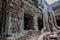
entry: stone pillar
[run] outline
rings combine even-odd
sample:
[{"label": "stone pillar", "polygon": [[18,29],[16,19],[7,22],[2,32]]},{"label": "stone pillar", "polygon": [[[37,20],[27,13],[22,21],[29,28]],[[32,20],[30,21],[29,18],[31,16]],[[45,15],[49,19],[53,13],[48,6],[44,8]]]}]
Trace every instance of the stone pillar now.
[{"label": "stone pillar", "polygon": [[8,28],[7,26],[8,30],[7,31],[8,35],[11,35],[11,29],[12,25],[11,20],[11,12],[9,12],[8,15],[8,23],[7,21]]},{"label": "stone pillar", "polygon": [[24,11],[22,7],[18,13],[19,21],[18,23],[20,27],[20,32],[24,31],[23,30],[24,24]]},{"label": "stone pillar", "polygon": [[36,32],[39,31],[38,26],[38,21],[36,13],[33,18],[34,24],[34,28]]}]

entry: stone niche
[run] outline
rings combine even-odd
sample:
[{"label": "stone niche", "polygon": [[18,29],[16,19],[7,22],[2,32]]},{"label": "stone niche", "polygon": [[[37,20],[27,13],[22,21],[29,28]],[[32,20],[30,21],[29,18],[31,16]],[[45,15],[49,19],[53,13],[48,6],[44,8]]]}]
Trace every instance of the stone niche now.
[{"label": "stone niche", "polygon": [[33,26],[33,16],[32,16],[28,14],[24,14],[24,30],[27,30],[34,29]]}]

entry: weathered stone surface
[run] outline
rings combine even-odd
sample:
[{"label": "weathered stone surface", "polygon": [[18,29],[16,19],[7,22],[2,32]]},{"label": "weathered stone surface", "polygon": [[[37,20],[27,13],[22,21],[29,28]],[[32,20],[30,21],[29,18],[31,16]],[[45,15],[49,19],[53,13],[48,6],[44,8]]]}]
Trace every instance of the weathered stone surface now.
[{"label": "weathered stone surface", "polygon": [[[41,8],[40,9],[42,10],[41,12],[40,10],[34,7],[35,7],[28,3],[29,3],[23,0],[11,0],[9,1],[9,0],[7,0],[7,4],[5,5],[6,8],[5,8],[6,10],[3,11],[6,11],[6,14],[7,16],[6,16],[6,30],[5,31],[6,34],[5,35],[12,35],[10,37],[7,37],[8,40],[16,40],[17,39],[17,40],[47,40],[47,39],[50,40],[51,38],[54,39],[54,38],[59,40],[60,39],[60,29],[59,30],[57,28],[54,28],[58,26],[56,25],[56,19],[55,19],[54,11],[53,10],[49,8],[49,10],[47,9],[47,6],[44,1],[43,1],[44,2],[43,5],[44,5],[44,8],[43,8],[40,6]],[[24,14],[26,13],[26,14],[29,14],[32,15],[34,23],[33,22],[34,30],[24,30]],[[37,20],[39,16],[41,18],[42,17],[43,18],[43,24],[44,24],[44,26],[43,29],[39,31],[39,29],[38,29],[38,22],[37,22],[38,20]],[[0,9],[1,9],[1,6],[0,6]],[[43,15],[41,13],[43,13]],[[22,37],[21,35],[23,35]],[[50,12],[48,13],[48,12]],[[1,2],[0,2],[1,3]],[[1,5],[1,4],[0,4]],[[0,11],[1,11],[1,10]],[[43,16],[43,17],[42,16]],[[41,33],[40,33],[41,32]],[[53,37],[52,37],[53,36]]]}]

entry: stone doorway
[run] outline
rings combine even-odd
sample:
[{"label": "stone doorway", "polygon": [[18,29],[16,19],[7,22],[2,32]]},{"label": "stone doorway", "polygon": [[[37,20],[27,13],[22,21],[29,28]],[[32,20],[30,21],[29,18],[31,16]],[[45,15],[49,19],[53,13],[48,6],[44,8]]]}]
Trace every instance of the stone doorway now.
[{"label": "stone doorway", "polygon": [[40,31],[42,30],[43,26],[43,19],[38,18],[38,27]]},{"label": "stone doorway", "polygon": [[0,36],[2,32],[2,21],[3,23],[2,18],[2,14],[0,14]]},{"label": "stone doorway", "polygon": [[5,32],[5,28],[6,24],[5,26],[6,22],[6,14],[0,13],[0,35],[1,35]]},{"label": "stone doorway", "polygon": [[58,20],[56,20],[58,26],[60,26],[60,19]]},{"label": "stone doorway", "polygon": [[24,14],[24,30],[28,30],[33,29],[33,17],[27,14]]},{"label": "stone doorway", "polygon": [[5,14],[0,13],[0,35],[2,35],[2,32],[5,32],[5,25],[6,21]]}]

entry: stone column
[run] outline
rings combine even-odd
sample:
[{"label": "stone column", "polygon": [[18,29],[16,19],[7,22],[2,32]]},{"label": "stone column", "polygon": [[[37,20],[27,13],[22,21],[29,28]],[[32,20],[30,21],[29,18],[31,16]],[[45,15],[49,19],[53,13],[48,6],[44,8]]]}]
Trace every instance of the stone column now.
[{"label": "stone column", "polygon": [[24,12],[23,8],[21,8],[18,13],[19,20],[18,24],[19,23],[20,28],[20,32],[24,31],[23,30],[24,24]]},{"label": "stone column", "polygon": [[11,35],[11,29],[12,25],[11,20],[11,12],[8,13],[7,25],[6,24],[7,28],[7,31],[8,35]]},{"label": "stone column", "polygon": [[39,31],[38,26],[38,21],[36,13],[33,18],[34,24],[34,29],[36,32]]}]

